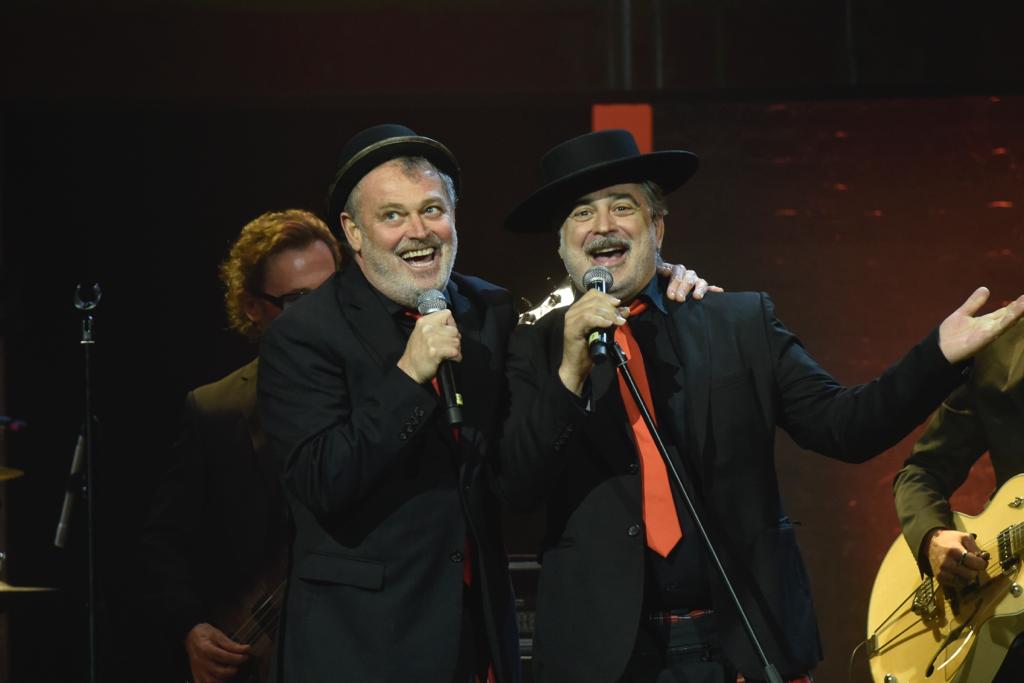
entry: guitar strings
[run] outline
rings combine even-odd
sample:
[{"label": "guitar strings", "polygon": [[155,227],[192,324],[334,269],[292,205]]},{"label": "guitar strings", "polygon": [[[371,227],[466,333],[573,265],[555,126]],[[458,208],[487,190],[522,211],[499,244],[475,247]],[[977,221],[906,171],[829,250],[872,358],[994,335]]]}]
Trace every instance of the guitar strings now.
[{"label": "guitar strings", "polygon": [[[905,606],[909,602],[915,597],[917,589],[915,589],[884,619],[874,631],[874,635],[878,635],[881,631],[885,629]],[[983,571],[989,583],[1005,573],[1000,562],[991,560]],[[989,552],[990,556],[998,556],[998,540],[987,542],[979,546],[979,550]],[[947,600],[941,600],[947,620],[953,616]],[[936,579],[932,578],[933,588],[945,589]],[[895,637],[900,636],[913,627],[912,623]],[[987,584],[979,589],[984,590]]]},{"label": "guitar strings", "polygon": [[279,619],[279,609],[284,593],[286,582],[281,582],[270,595],[256,605],[249,618],[242,624],[233,636],[234,641],[245,644],[249,644],[274,627]]},{"label": "guitar strings", "polygon": [[[270,629],[272,624],[276,622],[276,617],[275,613],[280,604],[284,586],[282,582],[271,595],[257,605],[250,617],[239,630],[239,634],[244,638],[246,642],[251,642]],[[270,619],[265,618],[269,615]]]},{"label": "guitar strings", "polygon": [[255,610],[252,615],[242,626],[236,634],[234,639],[238,642],[246,644],[251,644],[262,635],[270,630],[277,621],[277,616],[274,612],[278,602],[272,604],[265,603]]}]

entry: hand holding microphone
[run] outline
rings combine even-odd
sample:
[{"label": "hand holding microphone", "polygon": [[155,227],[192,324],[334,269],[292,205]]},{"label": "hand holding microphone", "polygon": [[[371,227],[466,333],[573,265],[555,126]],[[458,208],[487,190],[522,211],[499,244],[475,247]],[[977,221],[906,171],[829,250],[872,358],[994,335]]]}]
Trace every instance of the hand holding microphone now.
[{"label": "hand holding microphone", "polygon": [[601,362],[607,357],[612,338],[609,329],[627,322],[619,308],[621,301],[606,292],[612,288],[613,279],[609,270],[601,266],[594,266],[585,272],[582,283],[587,292],[568,309],[565,317],[562,361],[559,370],[559,375],[566,387],[578,395],[582,393],[583,385],[595,362]]},{"label": "hand holding microphone", "polygon": [[462,423],[461,407],[462,399],[456,388],[451,361],[461,361],[461,337],[452,314],[447,308],[447,303],[439,289],[429,289],[421,293],[417,300],[417,307],[422,317],[418,320],[406,346],[406,350],[398,362],[398,367],[419,383],[425,383],[437,377],[441,395],[445,403],[447,419],[452,426]]}]

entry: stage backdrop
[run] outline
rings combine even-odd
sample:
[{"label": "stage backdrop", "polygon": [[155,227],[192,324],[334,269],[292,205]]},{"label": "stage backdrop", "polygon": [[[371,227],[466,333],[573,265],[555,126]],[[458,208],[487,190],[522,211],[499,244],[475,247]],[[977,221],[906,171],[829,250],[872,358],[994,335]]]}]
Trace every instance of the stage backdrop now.
[{"label": "stage backdrop", "polygon": [[[130,607],[138,584],[132,547],[155,479],[162,467],[184,393],[245,363],[256,351],[226,331],[214,269],[242,225],[263,211],[296,206],[319,210],[340,144],[348,135],[371,122],[400,121],[449,144],[462,163],[465,179],[459,213],[459,270],[488,277],[536,304],[561,276],[554,235],[515,239],[499,230],[503,215],[535,186],[539,156],[547,147],[589,129],[592,100],[501,97],[491,100],[422,98],[358,103],[331,101],[22,102],[5,107],[2,120],[3,332],[6,339],[7,411],[29,421],[29,431],[7,435],[8,463],[29,473],[1,490],[8,515],[9,582],[63,586],[63,595],[17,606],[10,612],[12,680],[84,680],[83,516],[75,517],[71,549],[57,552],[50,545],[81,415],[82,372],[78,320],[70,301],[76,283],[96,278],[105,291],[97,316],[97,401],[101,424],[99,547],[106,608],[102,616],[105,680],[137,680],[147,642]],[[839,380],[853,384],[872,378],[932,329],[979,284],[991,286],[996,303],[1024,291],[1021,158],[1024,153],[1024,98],[955,98],[805,101],[706,101],[664,96],[654,100],[654,148],[690,148],[703,160],[697,176],[671,199],[664,253],[730,290],[766,290],[773,295],[780,317]],[[819,670],[819,681],[845,681],[848,652],[864,637],[866,603],[875,568],[898,532],[890,484],[912,442],[912,436],[867,465],[849,466],[804,452],[779,435],[778,462],[789,515],[796,521],[820,617],[827,660]],[[509,537],[514,552],[535,551],[537,518],[512,518]],[[963,510],[977,511],[993,483],[985,466],[958,501]]]}]

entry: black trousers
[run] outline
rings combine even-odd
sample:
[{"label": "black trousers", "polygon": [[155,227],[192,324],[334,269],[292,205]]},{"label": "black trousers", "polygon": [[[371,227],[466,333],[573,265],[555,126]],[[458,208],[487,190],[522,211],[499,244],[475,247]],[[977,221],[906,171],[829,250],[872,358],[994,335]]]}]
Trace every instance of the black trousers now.
[{"label": "black trousers", "polygon": [[[660,618],[654,621],[646,618],[642,621],[631,658],[619,683],[736,683],[738,671],[724,656],[713,620],[709,615],[687,618],[683,617],[684,611],[672,612],[673,619]],[[764,683],[757,679],[745,676],[746,683]]]},{"label": "black trousers", "polygon": [[478,586],[464,588],[460,645],[453,683],[473,683],[478,680],[486,681],[490,658],[483,629],[482,612],[482,605]]}]

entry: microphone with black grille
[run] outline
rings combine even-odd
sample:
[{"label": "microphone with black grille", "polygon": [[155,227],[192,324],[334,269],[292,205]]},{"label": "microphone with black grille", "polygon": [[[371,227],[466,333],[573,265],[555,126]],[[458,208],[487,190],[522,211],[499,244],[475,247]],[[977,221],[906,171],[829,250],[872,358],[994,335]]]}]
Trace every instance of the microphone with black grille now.
[{"label": "microphone with black grille", "polygon": [[[439,383],[440,393],[445,405],[445,414],[449,425],[458,427],[462,422],[462,410],[463,400],[461,395],[456,388],[453,370],[452,361],[444,360],[439,364],[437,376]],[[442,292],[436,289],[428,289],[420,293],[417,299],[417,310],[422,315],[426,315],[447,309],[447,302]]]},{"label": "microphone with black grille", "polygon": [[[613,277],[610,271],[602,266],[593,266],[586,271],[582,279],[582,285],[585,291],[595,289],[606,294],[613,286]],[[602,362],[608,357],[610,340],[608,329],[596,329],[588,335],[589,355],[596,362]]]}]

